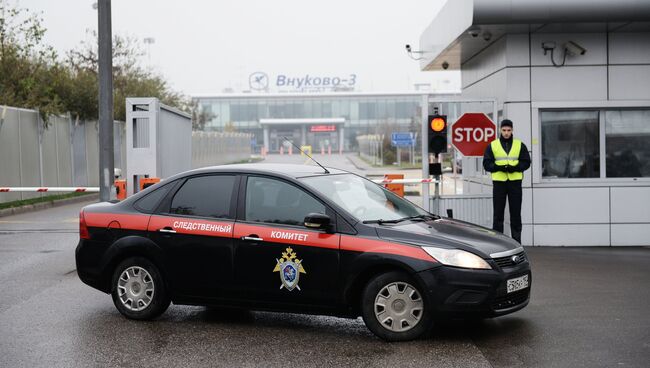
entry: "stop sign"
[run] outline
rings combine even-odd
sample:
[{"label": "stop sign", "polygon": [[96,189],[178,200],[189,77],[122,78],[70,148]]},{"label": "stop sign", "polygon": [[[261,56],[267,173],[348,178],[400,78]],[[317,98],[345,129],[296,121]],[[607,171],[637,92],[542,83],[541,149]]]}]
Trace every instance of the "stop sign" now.
[{"label": "stop sign", "polygon": [[464,113],[451,127],[452,133],[452,144],[465,156],[483,156],[485,150],[490,142],[497,138],[497,132],[495,124],[483,113]]}]

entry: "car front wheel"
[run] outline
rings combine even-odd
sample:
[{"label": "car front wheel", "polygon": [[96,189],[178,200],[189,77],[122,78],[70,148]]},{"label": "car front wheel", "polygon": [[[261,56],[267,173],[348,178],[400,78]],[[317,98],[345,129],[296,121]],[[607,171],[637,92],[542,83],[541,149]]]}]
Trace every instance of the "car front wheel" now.
[{"label": "car front wheel", "polygon": [[420,337],[430,329],[432,322],[432,314],[429,310],[425,298],[417,284],[410,276],[402,272],[394,271],[379,275],[370,280],[364,290],[362,297],[362,317],[367,327],[380,338],[389,341],[408,341]]},{"label": "car front wheel", "polygon": [[112,279],[112,299],[117,309],[125,316],[130,319],[143,320],[153,319],[164,313],[170,304],[170,300],[166,291],[161,273],[155,265],[145,258],[139,257],[134,257],[125,260],[118,265],[115,270]]}]

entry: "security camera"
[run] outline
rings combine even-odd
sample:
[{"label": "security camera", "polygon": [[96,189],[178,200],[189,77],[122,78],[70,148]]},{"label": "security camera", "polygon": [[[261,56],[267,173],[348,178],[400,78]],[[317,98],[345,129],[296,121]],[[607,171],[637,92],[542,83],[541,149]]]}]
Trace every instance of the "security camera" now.
[{"label": "security camera", "polygon": [[483,31],[483,39],[486,41],[490,41],[491,37],[492,39],[492,35],[489,31],[485,31],[484,33]]},{"label": "security camera", "polygon": [[442,67],[445,71],[446,70],[449,68],[449,63],[445,61],[445,62],[442,63]]},{"label": "security camera", "polygon": [[565,50],[570,56],[583,55],[585,54],[587,50],[576,43],[571,41],[568,41],[564,46]]},{"label": "security camera", "polygon": [[411,52],[411,48],[410,44],[407,44],[405,45],[406,51],[410,53]]},{"label": "security camera", "polygon": [[468,34],[473,38],[477,38],[480,34],[480,29],[473,28],[468,30]]}]

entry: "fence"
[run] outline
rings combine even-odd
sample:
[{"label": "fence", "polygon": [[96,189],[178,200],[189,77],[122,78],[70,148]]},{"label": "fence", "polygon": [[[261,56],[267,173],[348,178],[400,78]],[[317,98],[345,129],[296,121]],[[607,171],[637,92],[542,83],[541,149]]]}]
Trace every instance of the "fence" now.
[{"label": "fence", "polygon": [[[443,216],[447,216],[447,210],[450,209],[453,211],[453,218],[480,225],[488,228],[492,228],[492,217],[493,213],[492,194],[479,194],[477,195],[445,195],[438,198],[430,198],[431,203],[430,207],[432,213],[438,214]],[[508,218],[505,222],[509,222]]]},{"label": "fence", "polygon": [[[45,128],[38,111],[0,106],[0,185],[11,187],[32,187],[36,186],[75,187],[98,186],[99,177],[98,158],[98,124],[93,121],[75,121],[71,116],[52,116],[49,120],[49,127]],[[123,169],[125,164],[124,123],[116,122],[114,126],[115,166]],[[43,193],[18,193],[0,193],[0,203],[10,201],[40,197]]]},{"label": "fence", "polygon": [[252,152],[251,140],[253,135],[244,133],[208,132],[196,131],[192,133],[192,168],[247,161],[250,157]]},{"label": "fence", "polygon": [[[49,127],[45,128],[38,112],[33,110],[0,106],[0,186],[7,187],[98,187],[99,181],[98,123],[94,121],[76,121],[70,116],[53,116],[49,118]],[[222,164],[247,160],[251,153],[251,135],[241,133],[215,133],[193,132],[192,143],[192,167],[197,167]],[[124,122],[115,122],[114,128],[115,166],[126,173],[126,135]],[[43,193],[6,192],[0,194],[0,203],[43,196]]]},{"label": "fence", "polygon": [[357,141],[358,143],[360,156],[370,163],[374,165],[383,165],[383,135],[362,135],[357,137]]}]

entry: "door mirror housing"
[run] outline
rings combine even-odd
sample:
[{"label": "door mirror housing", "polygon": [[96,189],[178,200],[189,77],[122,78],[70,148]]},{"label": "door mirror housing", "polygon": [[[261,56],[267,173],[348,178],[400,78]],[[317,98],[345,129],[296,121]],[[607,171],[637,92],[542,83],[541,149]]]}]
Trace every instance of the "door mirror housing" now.
[{"label": "door mirror housing", "polygon": [[325,214],[317,213],[311,213],[304,217],[304,226],[308,228],[315,229],[326,229],[330,226],[331,220],[329,216]]}]

